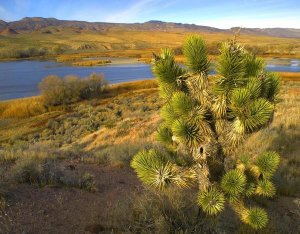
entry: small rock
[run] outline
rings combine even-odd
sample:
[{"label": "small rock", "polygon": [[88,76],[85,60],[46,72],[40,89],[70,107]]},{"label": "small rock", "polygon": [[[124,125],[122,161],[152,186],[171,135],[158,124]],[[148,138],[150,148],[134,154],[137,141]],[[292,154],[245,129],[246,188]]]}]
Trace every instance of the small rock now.
[{"label": "small rock", "polygon": [[72,164],[68,165],[65,167],[70,170],[75,170],[76,169],[76,165]]}]

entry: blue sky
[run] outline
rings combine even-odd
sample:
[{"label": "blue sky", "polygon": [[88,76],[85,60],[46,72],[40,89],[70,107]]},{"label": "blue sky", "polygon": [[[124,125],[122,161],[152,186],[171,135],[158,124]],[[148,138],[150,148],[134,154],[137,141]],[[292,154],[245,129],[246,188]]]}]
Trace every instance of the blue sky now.
[{"label": "blue sky", "polygon": [[234,26],[245,27],[281,27],[300,28],[300,0],[204,0],[104,0],[0,0],[0,19],[8,21],[18,20],[26,16],[31,17],[35,16],[48,17],[54,17],[59,19],[76,20],[81,20],[95,22],[122,22],[126,23],[139,22],[144,22],[150,20],[159,20],[171,22],[191,23],[222,28],[229,28]]}]

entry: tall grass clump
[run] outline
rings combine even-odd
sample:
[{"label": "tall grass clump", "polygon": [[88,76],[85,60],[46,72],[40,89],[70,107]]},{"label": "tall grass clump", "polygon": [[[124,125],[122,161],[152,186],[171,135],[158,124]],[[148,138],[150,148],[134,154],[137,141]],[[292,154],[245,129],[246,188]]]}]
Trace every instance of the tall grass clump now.
[{"label": "tall grass clump", "polygon": [[241,155],[236,155],[238,149],[248,137],[268,126],[273,120],[275,107],[278,101],[278,96],[280,89],[280,77],[275,73],[266,71],[264,61],[246,50],[242,45],[233,40],[223,43],[220,48],[220,54],[217,65],[217,75],[213,81],[209,80],[210,63],[205,42],[199,36],[193,36],[188,39],[183,48],[186,59],[186,69],[175,62],[174,52],[169,49],[163,49],[161,55],[155,55],[153,63],[153,72],[158,81],[160,94],[165,103],[161,110],[161,116],[164,120],[158,129],[157,139],[164,144],[169,152],[163,152],[153,149],[140,151],[131,161],[131,165],[140,180],[146,185],[159,191],[178,187],[182,189],[197,188],[198,192],[196,202],[203,214],[215,216],[221,213],[228,204],[237,215],[241,221],[254,229],[262,229],[268,224],[268,216],[265,210],[255,205],[249,205],[247,201],[254,197],[260,196],[268,198],[274,196],[277,190],[271,180],[279,165],[280,157],[275,151],[267,151],[255,156]]},{"label": "tall grass clump", "polygon": [[48,110],[47,109],[44,105],[40,97],[33,97],[29,98],[26,98],[8,101],[2,102],[0,102],[0,119],[3,118],[25,118],[38,115],[46,112]]},{"label": "tall grass clump", "polygon": [[[18,183],[35,184],[41,186],[56,185],[79,188],[93,192],[96,191],[96,187],[93,175],[89,173],[81,174],[69,170],[61,165],[62,160],[66,158],[71,158],[75,156],[75,154],[72,150],[59,150],[54,148],[55,144],[38,143],[21,150],[13,149],[11,151],[7,149],[7,156],[4,160],[0,161],[1,164],[5,164],[9,166],[8,169],[9,179]],[[5,155],[5,149],[1,153]],[[77,149],[76,156],[78,153]]]}]

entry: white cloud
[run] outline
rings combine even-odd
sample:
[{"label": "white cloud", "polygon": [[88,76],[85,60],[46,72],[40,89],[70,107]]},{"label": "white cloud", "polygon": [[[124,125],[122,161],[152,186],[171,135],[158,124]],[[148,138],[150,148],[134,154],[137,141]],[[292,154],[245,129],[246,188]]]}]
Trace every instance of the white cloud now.
[{"label": "white cloud", "polygon": [[127,8],[127,9],[117,12],[107,17],[106,17],[105,21],[112,22],[131,22],[133,19],[134,21],[137,15],[138,15],[148,8],[152,4],[156,3],[158,1],[156,0],[141,0]]}]

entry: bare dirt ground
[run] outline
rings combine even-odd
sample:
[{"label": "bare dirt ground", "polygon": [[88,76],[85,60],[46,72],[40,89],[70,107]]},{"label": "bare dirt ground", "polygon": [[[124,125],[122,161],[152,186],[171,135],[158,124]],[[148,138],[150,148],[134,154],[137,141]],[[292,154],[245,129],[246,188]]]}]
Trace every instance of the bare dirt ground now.
[{"label": "bare dirt ground", "polygon": [[31,185],[14,185],[9,188],[9,205],[1,215],[0,224],[1,225],[0,232],[3,233],[66,233],[91,233],[106,232],[107,228],[103,220],[108,220],[108,210],[112,208],[119,202],[126,198],[130,193],[139,189],[140,185],[132,171],[127,168],[111,168],[103,166],[89,165],[78,165],[76,170],[81,171],[86,171],[94,175],[97,189],[96,193],[73,188],[59,187],[39,187]]},{"label": "bare dirt ground", "polygon": [[[8,205],[5,210],[0,211],[0,233],[44,234],[45,233],[53,234],[102,233],[112,233],[107,221],[112,218],[110,215],[112,210],[117,208],[119,204],[125,201],[134,193],[140,193],[143,188],[130,168],[126,167],[122,168],[116,168],[98,165],[81,164],[77,164],[75,170],[68,172],[81,174],[87,172],[93,174],[97,189],[96,193],[74,188],[53,186],[39,187],[34,185],[20,184],[11,185],[8,190]],[[275,198],[264,203],[272,217],[270,221],[272,228],[267,230],[273,233],[300,233],[300,200],[294,197],[282,197]],[[243,233],[243,230],[237,231],[233,233]],[[283,221],[285,225],[277,225]],[[113,233],[121,233],[115,229]]]}]

